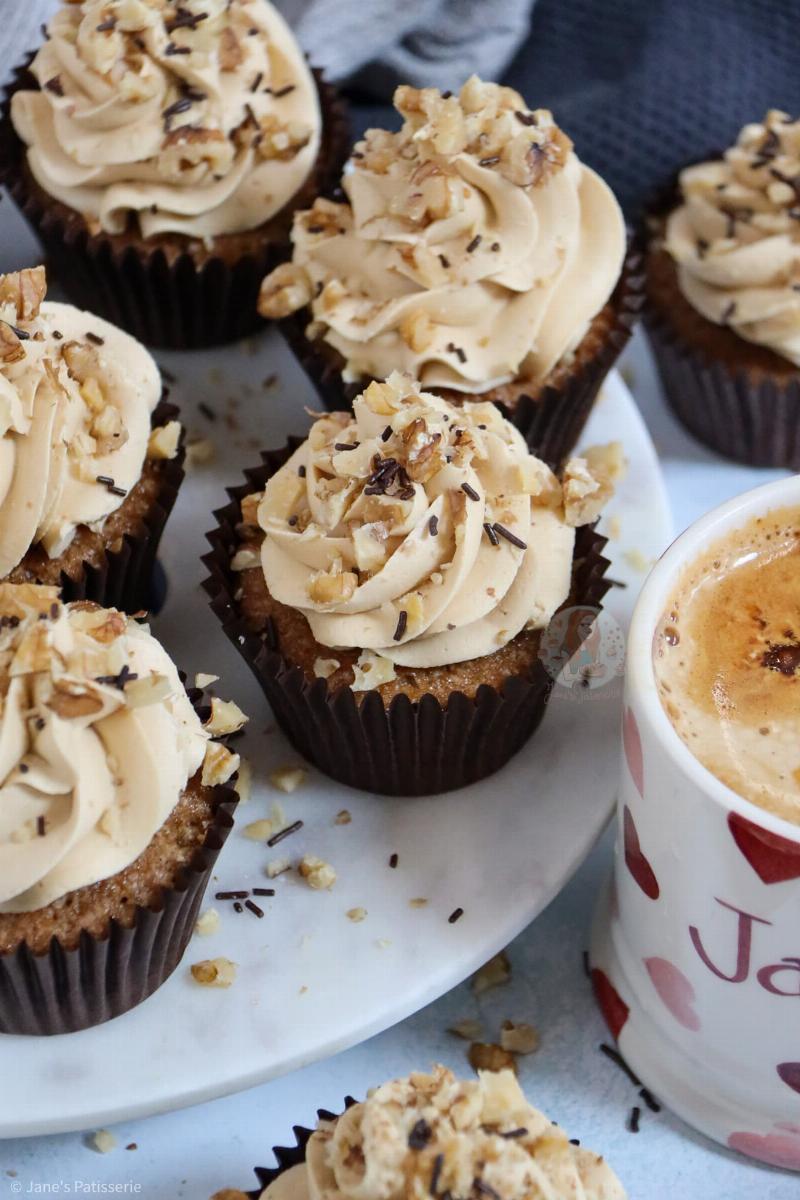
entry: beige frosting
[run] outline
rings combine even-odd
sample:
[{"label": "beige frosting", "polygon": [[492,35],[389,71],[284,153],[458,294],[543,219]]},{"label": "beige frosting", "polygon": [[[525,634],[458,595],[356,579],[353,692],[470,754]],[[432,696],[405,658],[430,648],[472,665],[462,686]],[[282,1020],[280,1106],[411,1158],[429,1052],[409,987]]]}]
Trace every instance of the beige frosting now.
[{"label": "beige frosting", "polygon": [[0,579],[16,567],[33,544],[40,543],[51,558],[67,549],[79,524],[99,529],[139,479],[147,451],[152,414],[161,394],[160,376],[153,358],[134,338],[95,316],[64,304],[41,301],[46,286],[42,267],[0,277]]},{"label": "beige frosting", "polygon": [[348,203],[318,200],[312,209],[295,215],[293,264],[280,268],[264,282],[261,304],[263,315],[280,316],[311,301],[315,332],[346,359],[345,379],[384,378],[393,368],[409,372],[424,385],[475,393],[519,377],[539,381],[577,345],[618,281],[625,251],[625,228],[620,208],[606,184],[577,158],[569,141],[546,110],[529,111],[518,92],[471,78],[457,97],[401,86],[394,101],[405,122],[398,135],[372,129],[356,147],[342,183]]},{"label": "beige frosting", "polygon": [[730,328],[744,339],[764,346],[800,366],[800,121],[792,121],[786,114],[772,110],[762,122],[746,125],[724,157],[687,168],[679,176],[683,202],[669,217],[664,244],[677,263],[680,289],[690,304],[707,320]]},{"label": "beige frosting", "polygon": [[48,37],[31,66],[42,90],[18,92],[13,98],[12,119],[19,136],[27,143],[30,169],[43,190],[113,233],[121,233],[133,213],[145,238],[160,233],[178,233],[205,238],[255,229],[279,211],[303,185],[316,159],[320,141],[321,119],[316,84],[284,19],[266,0],[85,0],[62,7],[48,24]]},{"label": "beige frosting", "polygon": [[482,1195],[507,1200],[535,1197],[545,1200],[625,1200],[625,1192],[613,1171],[600,1156],[570,1143],[566,1133],[528,1103],[512,1071],[479,1072],[478,1081],[460,1081],[445,1067],[436,1067],[432,1075],[417,1074],[385,1084],[333,1122],[322,1122],[308,1143],[305,1162],[280,1175],[262,1194],[261,1200],[426,1200],[447,1194],[456,1197]]},{"label": "beige frosting", "polygon": [[191,705],[171,660],[146,627],[118,612],[87,605],[62,606],[55,588],[0,583],[0,914],[38,910],[74,890],[114,875],[134,862],[169,816],[187,782],[207,759],[215,761],[215,783],[227,776],[218,757],[224,755],[229,777],[239,760],[210,738]]},{"label": "beige frosting", "polygon": [[560,483],[545,464],[531,455],[521,435],[490,402],[469,402],[457,407],[434,395],[419,392],[410,377],[395,373],[384,383],[373,382],[354,404],[354,414],[333,413],[316,420],[307,439],[268,483],[256,512],[264,535],[261,561],[268,589],[277,600],[304,613],[317,640],[327,647],[359,648],[378,656],[368,686],[384,681],[375,666],[435,667],[494,653],[524,629],[542,629],[569,594],[575,525],[594,520],[619,470],[618,446],[569,462]]}]

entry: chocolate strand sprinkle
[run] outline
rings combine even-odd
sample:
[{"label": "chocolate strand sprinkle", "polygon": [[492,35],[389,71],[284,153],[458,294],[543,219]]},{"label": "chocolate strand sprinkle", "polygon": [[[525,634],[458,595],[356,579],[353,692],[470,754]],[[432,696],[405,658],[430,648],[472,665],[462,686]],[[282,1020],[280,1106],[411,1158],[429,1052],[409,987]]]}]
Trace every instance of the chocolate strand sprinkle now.
[{"label": "chocolate strand sprinkle", "polygon": [[301,464],[298,468],[297,474],[301,478],[305,478],[307,474],[306,466]]},{"label": "chocolate strand sprinkle", "polygon": [[396,853],[392,853],[389,859],[389,867],[392,869],[396,869],[398,865],[399,861],[399,855]]},{"label": "chocolate strand sprinkle", "polygon": [[636,1075],[619,1052],[605,1043],[601,1043],[599,1047],[600,1051],[616,1065],[629,1079],[637,1088],[642,1087],[642,1082]]},{"label": "chocolate strand sprinkle", "polygon": [[245,901],[245,907],[256,916],[260,919],[264,917],[264,911],[250,899]]},{"label": "chocolate strand sprinkle", "polygon": [[264,89],[270,92],[275,99],[284,97],[292,92],[296,89],[296,85],[292,84],[288,84],[276,90],[271,89]]},{"label": "chocolate strand sprinkle", "polygon": [[252,889],[253,891],[253,895],[261,897],[273,897],[277,894],[274,888],[260,888],[256,887]]},{"label": "chocolate strand sprinkle", "polygon": [[404,635],[407,627],[408,614],[406,610],[400,610],[396,628],[393,637],[394,641],[399,642]]},{"label": "chocolate strand sprinkle", "polygon": [[259,71],[256,76],[252,84],[250,89],[251,93],[255,93],[258,89],[263,79],[263,71]]},{"label": "chocolate strand sprinkle", "polygon": [[441,1175],[444,1163],[444,1154],[440,1153],[435,1156],[433,1163],[431,1176],[429,1190],[431,1196],[436,1196]]},{"label": "chocolate strand sprinkle", "polygon": [[464,909],[461,907],[457,907],[450,915],[448,918],[448,923],[455,924],[464,914]]},{"label": "chocolate strand sprinkle", "polygon": [[492,155],[479,160],[479,165],[482,167],[489,167],[497,164],[500,160],[500,155]]},{"label": "chocolate strand sprinkle", "polygon": [[483,527],[492,545],[497,546],[500,544],[500,540],[491,523],[485,521]]},{"label": "chocolate strand sprinkle", "polygon": [[475,1190],[480,1194],[488,1197],[492,1200],[501,1200],[499,1193],[492,1187],[483,1180],[476,1178],[473,1185]]},{"label": "chocolate strand sprinkle", "polygon": [[99,335],[91,331],[87,331],[86,337],[89,342],[96,346],[101,346],[105,344],[104,339]]},{"label": "chocolate strand sprinkle", "polygon": [[334,443],[334,449],[338,452],[342,452],[355,450],[359,446],[359,442],[349,443],[340,442],[338,443]]},{"label": "chocolate strand sprinkle", "polygon": [[393,431],[391,425],[387,425],[383,431],[381,436],[381,440],[385,443],[392,435]]},{"label": "chocolate strand sprinkle", "polygon": [[174,116],[179,115],[189,110],[192,106],[193,101],[187,96],[183,96],[174,102],[163,111],[162,115],[165,121],[169,121]]},{"label": "chocolate strand sprinkle", "polygon": [[639,1095],[646,1105],[652,1112],[657,1113],[661,1111],[661,1106],[646,1086],[640,1090]]},{"label": "chocolate strand sprinkle", "polygon": [[435,538],[438,534],[438,518],[435,514],[430,517],[428,524],[429,535]]},{"label": "chocolate strand sprinkle", "polygon": [[477,501],[481,498],[474,488],[467,482],[463,482],[461,485],[461,489],[472,501]]},{"label": "chocolate strand sprinkle", "polygon": [[466,253],[473,253],[478,248],[482,241],[482,237],[480,234],[476,234],[466,247]]},{"label": "chocolate strand sprinkle", "polygon": [[42,814],[37,817],[37,834],[40,838],[46,835],[46,829],[45,818]]},{"label": "chocolate strand sprinkle", "polygon": [[493,527],[497,534],[518,548],[523,550],[527,550],[527,543],[525,542],[515,534],[500,523],[495,522]]},{"label": "chocolate strand sprinkle", "polygon": [[537,125],[537,118],[535,114],[518,110],[514,114],[515,118],[524,126],[529,127]]},{"label": "chocolate strand sprinkle", "polygon": [[115,29],[117,22],[116,18],[112,16],[98,24],[95,28],[97,32],[109,32]]},{"label": "chocolate strand sprinkle", "polygon": [[641,1110],[639,1106],[633,1106],[630,1113],[628,1128],[631,1133],[638,1133],[641,1113]]},{"label": "chocolate strand sprinkle", "polygon": [[723,322],[727,323],[736,311],[737,305],[735,300],[731,300],[722,312],[721,317]]},{"label": "chocolate strand sprinkle", "polygon": [[243,906],[239,901],[235,901],[233,906],[235,913],[243,913]]},{"label": "chocolate strand sprinkle", "polygon": [[166,44],[165,53],[167,56],[182,55],[187,55],[191,53],[191,48],[187,46],[178,46],[175,42],[171,41]]},{"label": "chocolate strand sprinkle", "polygon": [[222,901],[229,900],[241,900],[249,898],[249,891],[245,890],[235,890],[233,891],[220,891],[215,894],[215,899]]},{"label": "chocolate strand sprinkle", "polygon": [[450,266],[450,261],[445,255],[440,253],[438,256],[441,265],[444,269],[448,269]]},{"label": "chocolate strand sprinkle", "polygon": [[304,823],[299,818],[297,821],[275,834],[267,840],[267,846],[271,848],[302,828]]},{"label": "chocolate strand sprinkle", "polygon": [[501,1133],[500,1132],[499,1136],[506,1139],[517,1139],[528,1135],[529,1131],[527,1127],[521,1127],[510,1131]]},{"label": "chocolate strand sprinkle", "polygon": [[17,337],[20,341],[25,341],[30,339],[30,333],[18,327],[11,325],[10,327],[12,331]]},{"label": "chocolate strand sprinkle", "polygon": [[198,405],[199,412],[211,421],[216,421],[217,415],[215,411],[206,402],[202,401]]}]

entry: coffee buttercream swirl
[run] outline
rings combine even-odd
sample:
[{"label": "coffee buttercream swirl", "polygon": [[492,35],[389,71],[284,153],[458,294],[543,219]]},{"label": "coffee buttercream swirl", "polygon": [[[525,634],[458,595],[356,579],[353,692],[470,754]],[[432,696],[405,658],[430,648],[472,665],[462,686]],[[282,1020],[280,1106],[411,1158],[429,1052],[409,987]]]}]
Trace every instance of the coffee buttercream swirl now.
[{"label": "coffee buttercream swirl", "polygon": [[321,117],[315,81],[283,17],[264,0],[85,0],[63,6],[47,25],[48,38],[31,65],[41,90],[17,92],[12,101],[12,121],[28,147],[29,169],[44,190],[112,234],[122,232],[134,214],[144,237],[169,232],[205,238],[255,229],[279,211],[307,180],[320,145]]},{"label": "coffee buttercream swirl", "polygon": [[327,647],[362,648],[404,667],[434,667],[489,655],[525,629],[543,629],[570,591],[575,526],[595,519],[619,471],[618,446],[590,452],[568,463],[562,481],[529,452],[522,436],[490,402],[467,402],[459,406],[418,390],[411,379],[395,372],[385,383],[373,382],[354,403],[354,414],[334,413],[317,419],[308,438],[269,481],[256,511],[264,535],[261,560],[267,587],[275,599],[304,613],[318,642]]},{"label": "coffee buttercream swirl", "polygon": [[772,109],[761,123],[746,124],[735,143],[722,157],[687,168],[680,175],[682,202],[667,221],[665,246],[678,265],[679,286],[686,299],[707,321],[727,326],[744,339],[766,347],[800,366],[800,122]]}]

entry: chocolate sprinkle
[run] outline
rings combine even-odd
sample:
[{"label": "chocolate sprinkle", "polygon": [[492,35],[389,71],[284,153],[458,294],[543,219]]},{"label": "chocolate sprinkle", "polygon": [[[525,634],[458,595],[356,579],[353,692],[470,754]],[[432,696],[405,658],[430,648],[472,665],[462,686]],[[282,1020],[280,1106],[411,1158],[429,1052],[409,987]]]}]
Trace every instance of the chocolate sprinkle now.
[{"label": "chocolate sprinkle", "polygon": [[497,240],[490,245],[490,250],[494,252],[499,252],[501,248],[501,245]]},{"label": "chocolate sprinkle", "polygon": [[495,522],[493,527],[496,534],[505,539],[518,548],[523,550],[527,549],[527,544],[515,534],[499,523]]},{"label": "chocolate sprinkle", "polygon": [[429,1188],[430,1196],[436,1195],[444,1163],[444,1154],[440,1153],[435,1156],[433,1163]]},{"label": "chocolate sprinkle", "polygon": [[499,545],[499,538],[490,522],[485,522],[483,527],[492,545],[497,546]]},{"label": "chocolate sprinkle", "polygon": [[249,891],[245,890],[237,890],[235,891],[220,891],[215,894],[215,899],[222,901],[225,900],[235,900],[246,899],[249,895]]},{"label": "chocolate sprinkle", "polygon": [[45,818],[42,814],[37,817],[37,835],[40,837],[44,837],[46,833],[46,829]]},{"label": "chocolate sprinkle", "polygon": [[389,867],[392,869],[396,869],[398,865],[399,861],[399,855],[396,853],[392,853],[389,860]]},{"label": "chocolate sprinkle", "polygon": [[298,476],[301,478],[305,478],[307,474],[306,466],[301,464],[298,468]]},{"label": "chocolate sprinkle", "polygon": [[510,1131],[501,1133],[500,1132],[499,1136],[506,1139],[517,1139],[528,1135],[529,1131],[527,1127],[521,1127]]},{"label": "chocolate sprinkle", "polygon": [[529,127],[537,125],[537,116],[533,113],[525,112],[517,109],[514,114],[515,118],[524,126]]},{"label": "chocolate sprinkle", "polygon": [[217,415],[215,411],[205,402],[201,401],[198,405],[199,411],[210,421],[216,421]]},{"label": "chocolate sprinkle", "polygon": [[600,1051],[616,1065],[620,1070],[624,1072],[633,1084],[637,1088],[642,1086],[642,1082],[636,1075],[619,1052],[607,1044],[601,1043],[599,1047]]},{"label": "chocolate sprinkle", "polygon": [[639,1106],[634,1106],[631,1110],[629,1119],[628,1128],[631,1133],[639,1133],[639,1123],[641,1114],[641,1110]]},{"label": "chocolate sprinkle", "polygon": [[245,907],[251,912],[259,918],[264,918],[264,911],[250,899],[245,901]]},{"label": "chocolate sprinkle", "polygon": [[62,97],[64,96],[64,92],[60,77],[56,75],[44,83],[44,88],[57,96]]},{"label": "chocolate sprinkle", "polygon": [[239,913],[243,913],[243,908],[242,904],[238,901],[236,901],[233,906],[235,912]]},{"label": "chocolate sprinkle", "polygon": [[187,55],[191,53],[191,48],[187,46],[178,46],[175,42],[171,41],[166,44],[165,53],[167,56],[182,55]]},{"label": "chocolate sprinkle", "polygon": [[435,538],[438,534],[438,518],[435,514],[430,517],[428,524],[429,535]]},{"label": "chocolate sprinkle", "polygon": [[580,1139],[574,1138],[570,1139],[569,1140],[569,1144],[575,1146],[580,1146]]},{"label": "chocolate sprinkle", "polygon": [[493,155],[479,160],[479,165],[482,167],[489,167],[497,164],[500,160],[500,155]]},{"label": "chocolate sprinkle", "polygon": [[448,923],[455,924],[464,914],[464,909],[461,907],[457,907],[450,915],[448,918]]},{"label": "chocolate sprinkle", "polygon": [[167,32],[171,33],[178,29],[184,28],[188,30],[194,31],[200,23],[208,18],[208,14],[204,12],[197,15],[182,7],[177,7],[173,18],[167,27]]},{"label": "chocolate sprinkle", "polygon": [[334,450],[340,452],[351,451],[359,447],[360,442],[356,442],[352,443],[334,443]]},{"label": "chocolate sprinkle", "polygon": [[476,1178],[473,1184],[474,1190],[480,1194],[491,1198],[489,1200],[501,1200],[499,1193],[492,1187],[481,1179]]},{"label": "chocolate sprinkle", "polygon": [[644,1102],[651,1111],[657,1113],[661,1111],[661,1106],[646,1086],[640,1090],[639,1095]]},{"label": "chocolate sprinkle", "polygon": [[193,100],[188,96],[183,96],[174,102],[163,111],[162,115],[166,123],[174,116],[179,115],[189,110],[192,106]]},{"label": "chocolate sprinkle", "polygon": [[427,1146],[431,1139],[432,1133],[431,1127],[425,1119],[420,1119],[415,1124],[409,1133],[408,1142],[409,1148],[417,1151],[422,1150]]},{"label": "chocolate sprinkle", "polygon": [[391,425],[387,425],[383,431],[381,436],[381,440],[385,443],[391,436],[393,431]]},{"label": "chocolate sprinkle", "polygon": [[274,897],[276,893],[275,888],[262,888],[256,887],[252,889],[253,891],[253,895],[261,897]]},{"label": "chocolate sprinkle", "polygon": [[298,521],[297,515],[292,514],[287,520],[288,525],[292,527],[296,526]]},{"label": "chocolate sprinkle", "polygon": [[21,774],[27,774],[30,769],[28,764],[23,762],[19,764],[19,770]]},{"label": "chocolate sprinkle", "polygon": [[461,485],[461,489],[472,501],[479,501],[480,497],[473,487],[467,482],[463,482]]},{"label": "chocolate sprinkle", "polygon": [[16,326],[11,325],[9,326],[20,341],[25,341],[30,339],[30,333]]},{"label": "chocolate sprinkle", "polygon": [[255,93],[258,89],[263,79],[263,71],[259,71],[256,76],[252,84],[250,89],[251,93]]},{"label": "chocolate sprinkle", "polygon": [[115,29],[117,22],[116,18],[112,16],[102,22],[95,27],[97,32],[109,32]]},{"label": "chocolate sprinkle", "polygon": [[271,848],[292,834],[300,830],[303,826],[303,821],[299,819],[292,824],[275,834],[267,840],[267,846]]},{"label": "chocolate sprinkle", "polygon": [[736,311],[737,305],[735,300],[731,300],[722,312],[721,317],[722,321],[727,323]]},{"label": "chocolate sprinkle", "polygon": [[475,251],[481,243],[483,237],[479,234],[476,234],[466,247],[466,252],[471,253]]},{"label": "chocolate sprinkle", "polygon": [[396,628],[393,637],[394,641],[399,642],[404,635],[407,627],[408,614],[406,610],[401,610],[399,614]]},{"label": "chocolate sprinkle", "polygon": [[105,344],[104,339],[99,335],[91,331],[87,331],[86,337],[89,342],[96,346],[101,346]]},{"label": "chocolate sprinkle", "polygon": [[265,89],[270,91],[274,98],[282,98],[296,90],[296,85],[292,84],[288,84],[277,90]]},{"label": "chocolate sprinkle", "polygon": [[458,346],[452,342],[449,342],[446,347],[447,351],[456,355],[462,364],[467,361],[467,356],[462,347]]},{"label": "chocolate sprinkle", "polygon": [[126,663],[116,675],[108,675],[96,677],[96,682],[105,685],[114,687],[123,691],[127,683],[138,679],[138,674],[132,671]]},{"label": "chocolate sprinkle", "polygon": [[438,254],[439,261],[444,269],[450,268],[450,262],[448,258],[443,254]]}]

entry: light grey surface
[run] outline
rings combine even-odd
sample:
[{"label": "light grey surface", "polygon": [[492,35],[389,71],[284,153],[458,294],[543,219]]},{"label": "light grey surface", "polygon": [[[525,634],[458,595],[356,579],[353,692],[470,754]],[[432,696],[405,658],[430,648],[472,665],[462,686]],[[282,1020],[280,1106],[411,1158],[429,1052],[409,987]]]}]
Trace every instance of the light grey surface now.
[{"label": "light grey surface", "polygon": [[[522,1063],[521,1079],[530,1096],[570,1133],[609,1157],[626,1183],[632,1200],[790,1200],[800,1195],[798,1177],[754,1165],[708,1143],[664,1112],[656,1115],[643,1108],[640,1134],[626,1132],[629,1108],[638,1101],[636,1090],[596,1049],[606,1035],[581,966],[595,894],[611,859],[608,836],[563,894],[511,947],[512,983],[475,1001],[466,983],[405,1022],[360,1047],[239,1096],[115,1129],[117,1149],[100,1156],[83,1135],[67,1135],[0,1143],[0,1195],[128,1193],[153,1200],[204,1199],[223,1186],[251,1187],[251,1166],[269,1162],[271,1145],[291,1140],[291,1125],[311,1122],[316,1106],[338,1107],[345,1093],[359,1095],[378,1081],[439,1060],[465,1071],[465,1045],[446,1033],[449,1023],[463,1016],[481,1016],[491,1038],[503,1018],[531,1021],[541,1032],[541,1050]],[[662,407],[641,338],[626,357],[628,376],[660,450],[673,503],[676,532],[716,503],[778,473],[749,471],[712,458],[685,436]],[[0,271],[35,261],[35,251],[5,199],[0,210]],[[14,1087],[0,1038],[0,1088]],[[503,887],[503,863],[486,863]]]}]

